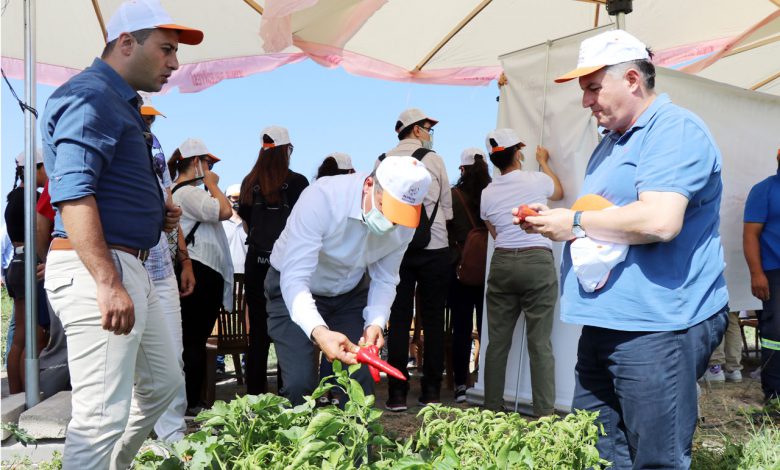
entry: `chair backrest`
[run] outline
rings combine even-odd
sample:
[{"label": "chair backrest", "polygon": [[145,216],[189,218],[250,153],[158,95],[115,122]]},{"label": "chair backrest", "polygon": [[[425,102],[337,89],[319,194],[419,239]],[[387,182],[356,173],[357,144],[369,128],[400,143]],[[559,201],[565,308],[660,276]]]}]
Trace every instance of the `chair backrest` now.
[{"label": "chair backrest", "polygon": [[221,308],[217,321],[217,346],[219,349],[248,347],[248,336],[245,313],[244,288],[244,274],[234,273],[233,294],[233,312],[228,312]]}]

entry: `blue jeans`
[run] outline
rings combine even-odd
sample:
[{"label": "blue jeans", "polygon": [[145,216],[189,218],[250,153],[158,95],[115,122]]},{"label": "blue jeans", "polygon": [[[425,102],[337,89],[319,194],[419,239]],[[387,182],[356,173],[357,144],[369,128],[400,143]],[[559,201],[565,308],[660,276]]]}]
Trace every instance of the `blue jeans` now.
[{"label": "blue jeans", "polygon": [[710,355],[721,341],[728,323],[727,308],[725,308],[702,322],[685,330],[656,332],[627,332],[588,326],[583,327],[578,347],[578,359],[575,371],[575,390],[572,408],[599,412],[598,420],[604,427],[607,436],[601,436],[597,446],[601,457],[612,462],[615,469],[688,469],[690,465],[692,440],[697,420],[697,399],[696,380],[704,374]]}]

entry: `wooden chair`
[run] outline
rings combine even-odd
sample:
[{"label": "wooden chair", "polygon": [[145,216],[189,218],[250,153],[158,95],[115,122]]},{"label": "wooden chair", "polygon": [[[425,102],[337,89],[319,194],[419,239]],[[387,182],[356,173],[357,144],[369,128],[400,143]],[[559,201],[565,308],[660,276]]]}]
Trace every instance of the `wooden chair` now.
[{"label": "wooden chair", "polygon": [[240,355],[248,350],[248,331],[245,311],[244,288],[244,274],[238,274],[234,275],[233,292],[233,307],[232,312],[228,312],[221,308],[213,331],[206,343],[206,362],[205,401],[210,407],[215,400],[216,382],[216,355],[232,355],[238,384],[243,386],[244,380]]},{"label": "wooden chair", "polygon": [[[751,353],[755,353],[757,359],[759,359],[761,355],[761,351],[759,343],[760,340],[758,328],[758,319],[755,315],[744,318],[739,318],[739,323],[740,331],[743,343],[743,355],[749,360]],[[744,327],[750,327],[755,329],[755,343],[754,348],[751,349],[748,345]]]}]

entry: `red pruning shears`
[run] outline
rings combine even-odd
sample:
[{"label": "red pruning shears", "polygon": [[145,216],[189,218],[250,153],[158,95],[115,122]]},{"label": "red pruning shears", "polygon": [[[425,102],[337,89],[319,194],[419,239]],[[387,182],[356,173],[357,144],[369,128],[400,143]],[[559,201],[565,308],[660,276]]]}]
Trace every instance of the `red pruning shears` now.
[{"label": "red pruning shears", "polygon": [[531,216],[538,216],[539,214],[537,211],[524,204],[519,207],[517,216],[520,222],[524,222],[526,217]]},{"label": "red pruning shears", "polygon": [[375,345],[370,345],[372,346],[360,347],[356,358],[358,362],[367,365],[370,373],[375,382],[380,382],[380,370],[383,371],[389,375],[400,380],[407,380],[403,373],[383,360],[379,358],[378,349]]}]

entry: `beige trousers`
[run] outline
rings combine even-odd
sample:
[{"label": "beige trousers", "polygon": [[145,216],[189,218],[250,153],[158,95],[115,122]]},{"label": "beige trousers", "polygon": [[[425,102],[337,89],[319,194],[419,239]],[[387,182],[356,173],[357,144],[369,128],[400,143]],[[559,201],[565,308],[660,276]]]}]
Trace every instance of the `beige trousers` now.
[{"label": "beige trousers", "polygon": [[743,345],[739,325],[738,312],[729,312],[728,316],[729,322],[723,340],[713,352],[709,362],[709,366],[720,365],[729,372],[742,370],[741,359]]},{"label": "beige trousers", "polygon": [[141,262],[129,254],[114,250],[113,257],[124,286],[134,303],[135,325],[129,335],[117,335],[102,328],[96,297],[96,284],[74,250],[55,250],[48,254],[45,285],[51,306],[63,325],[66,334],[72,390],[72,418],[67,429],[63,465],[64,470],[126,469],[159,417],[164,412],[182,384],[182,375],[158,299],[148,275]]}]

